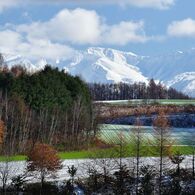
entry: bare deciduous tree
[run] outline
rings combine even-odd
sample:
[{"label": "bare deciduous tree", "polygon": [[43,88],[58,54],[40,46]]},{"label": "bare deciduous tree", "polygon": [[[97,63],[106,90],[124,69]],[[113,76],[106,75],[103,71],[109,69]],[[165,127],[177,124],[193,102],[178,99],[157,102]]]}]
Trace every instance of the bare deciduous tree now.
[{"label": "bare deciduous tree", "polygon": [[154,121],[153,126],[154,131],[153,136],[153,144],[152,151],[156,153],[159,157],[159,194],[163,193],[162,192],[162,178],[164,171],[165,164],[167,163],[165,159],[165,157],[167,157],[171,155],[171,150],[173,143],[173,141],[170,136],[170,129],[168,120],[165,114],[166,113],[160,112],[159,114]]},{"label": "bare deciduous tree", "polygon": [[141,154],[141,150],[143,150],[143,145],[144,140],[142,134],[143,133],[141,127],[141,123],[139,119],[140,118],[138,118],[135,124],[135,129],[134,127],[131,133],[131,144],[133,156],[135,156],[136,162],[135,168],[136,172],[136,194],[138,195],[139,193],[139,180],[140,174],[141,160],[140,162]]},{"label": "bare deciduous tree", "polygon": [[3,193],[6,194],[8,182],[12,180],[10,179],[14,176],[13,175],[17,173],[17,167],[14,165],[9,156],[5,156],[4,159],[4,161],[0,163],[0,179]]}]

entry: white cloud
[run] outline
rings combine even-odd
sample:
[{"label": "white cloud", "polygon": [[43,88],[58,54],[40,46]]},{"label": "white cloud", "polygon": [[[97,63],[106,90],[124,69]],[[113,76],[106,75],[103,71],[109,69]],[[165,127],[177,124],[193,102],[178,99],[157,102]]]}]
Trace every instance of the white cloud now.
[{"label": "white cloud", "polygon": [[39,39],[25,40],[23,36],[20,34],[16,32],[9,30],[3,30],[5,31],[0,31],[0,51],[1,53],[22,54],[22,55],[31,59],[37,59],[45,57],[46,58],[52,60],[54,60],[58,58],[67,57],[73,54],[74,50],[70,47],[62,44],[56,43],[52,43],[51,41],[47,40]]},{"label": "white cloud", "polygon": [[77,5],[84,4],[117,4],[125,6],[126,5],[132,6],[149,8],[162,9],[166,9],[173,5],[174,4],[176,0],[92,0],[94,1],[88,0],[73,0],[75,1],[69,0],[24,0],[0,0],[0,11],[10,7],[17,6],[33,4],[46,4],[50,3],[55,4],[69,3]]},{"label": "white cloud", "polygon": [[130,21],[126,22],[122,21],[122,22],[116,25],[111,26],[107,26],[105,33],[103,34],[102,41],[106,43],[120,45],[125,45],[130,42],[146,42],[149,38],[145,36],[144,29],[143,31],[144,24],[142,21],[138,22],[134,22]]},{"label": "white cloud", "polygon": [[63,43],[67,42],[73,44],[101,44],[105,43],[109,44],[122,45],[128,44],[130,42],[145,42],[147,39],[144,32],[144,23],[139,21],[138,22],[128,21],[123,21],[118,24],[113,25],[109,25],[104,22],[105,20],[98,15],[95,11],[80,9],[70,10],[64,9],[51,19],[46,22],[35,22],[29,25],[28,24],[20,25],[16,27],[17,32],[21,33],[25,33],[28,38],[39,39],[44,39],[46,38],[52,41],[63,42]]},{"label": "white cloud", "polygon": [[2,30],[4,31],[0,31],[0,51],[3,52],[1,51],[8,53],[12,53],[12,49],[13,50],[18,47],[18,46],[22,41],[22,36],[18,33],[14,31],[10,30]]},{"label": "white cloud", "polygon": [[45,58],[51,60],[55,60],[59,58],[69,58],[74,52],[74,50],[70,47],[66,45],[58,43],[53,43],[49,40],[45,40],[41,39],[40,40],[36,39],[35,40],[31,40],[27,42],[21,42],[18,46],[15,51],[15,53],[19,53],[31,59],[38,60],[36,59]]},{"label": "white cloud", "polygon": [[41,22],[42,21],[33,22],[29,24],[21,24],[19,25],[7,24],[2,28],[5,30],[0,30],[0,52],[21,54],[27,57],[36,59],[44,57],[52,60],[59,58],[71,56],[74,51],[70,45],[75,45],[73,46],[82,45],[106,45],[104,44],[113,45],[125,45],[129,43],[142,43],[152,39],[150,37],[146,36],[144,30],[144,21],[121,21],[120,23],[111,25],[107,24],[105,19],[98,15],[95,11],[91,10],[79,9],[72,10],[64,9],[54,16],[54,17],[47,21]]},{"label": "white cloud", "polygon": [[174,5],[175,1],[176,0],[126,0],[126,1],[124,0],[124,3],[132,5],[139,7],[144,7],[162,9],[167,9],[171,6]]},{"label": "white cloud", "polygon": [[18,5],[18,2],[19,4],[20,0],[0,0],[0,12],[1,12],[5,9]]},{"label": "white cloud", "polygon": [[192,18],[188,18],[180,21],[175,21],[171,23],[168,27],[167,31],[168,35],[178,37],[195,37],[195,20],[191,19]]},{"label": "white cloud", "polygon": [[98,38],[100,37],[101,29],[101,20],[97,13],[94,11],[87,10],[83,9],[79,9],[71,10],[65,9],[61,11],[55,16],[50,20],[46,22],[35,22],[29,25],[21,25],[17,27],[17,32],[27,33],[28,36],[34,38],[46,38],[50,39],[54,41],[68,41],[74,43],[80,44],[93,43],[97,42]]},{"label": "white cloud", "polygon": [[94,1],[88,0],[73,0],[75,1],[69,0],[34,0],[28,0],[28,2],[33,2],[44,3],[48,2],[46,3],[67,3],[82,4],[80,3],[89,4],[117,4],[125,6],[126,5],[140,7],[150,8],[161,9],[166,9],[173,5],[175,5],[174,4],[176,0],[92,0]]}]

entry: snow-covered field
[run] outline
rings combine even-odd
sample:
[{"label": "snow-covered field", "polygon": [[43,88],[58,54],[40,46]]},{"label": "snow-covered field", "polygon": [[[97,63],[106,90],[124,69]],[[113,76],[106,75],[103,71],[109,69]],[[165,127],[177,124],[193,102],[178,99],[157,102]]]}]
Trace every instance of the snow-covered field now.
[{"label": "snow-covered field", "polygon": [[[130,141],[131,139],[132,134],[131,134],[133,129],[134,130],[139,127],[129,125],[125,125],[107,124],[101,124],[100,127],[101,132],[99,135],[102,140],[113,143],[113,141],[115,142],[120,141],[119,136],[121,133],[126,141]],[[193,141],[194,143],[195,133],[195,129],[193,128],[172,128],[170,129],[170,133],[172,140],[174,140],[175,145],[191,145]],[[140,126],[139,129],[141,130],[141,134],[144,139],[152,139],[153,135],[153,127],[151,126]]]},{"label": "snow-covered field", "polygon": [[190,105],[188,104],[192,105],[195,105],[195,101],[194,99],[190,100],[181,100],[183,99],[179,100],[173,100],[169,99],[171,100],[165,99],[155,100],[151,99],[147,100],[141,99],[134,99],[132,100],[116,100],[100,101],[95,101],[95,103],[102,103],[114,105],[138,105],[146,103],[149,104],[153,103],[157,103],[163,105]]},{"label": "snow-covered field", "polygon": [[[73,165],[78,169],[77,172],[76,178],[87,178],[89,169],[93,170],[93,168],[99,169],[100,173],[105,165],[109,173],[112,173],[118,169],[119,159],[112,159],[106,158],[108,159],[89,159],[69,160],[65,160],[62,162],[63,166],[63,168],[57,172],[58,173],[54,176],[50,175],[46,177],[47,182],[48,181],[64,181],[70,178],[67,172],[68,168],[68,166],[72,166]],[[28,164],[24,161],[19,161],[15,162],[9,162],[7,166],[9,170],[8,175],[8,183],[10,182],[12,177],[25,173],[27,165]],[[147,165],[158,166],[159,158],[155,157],[143,157],[141,158],[140,159],[141,165]],[[185,158],[181,164],[182,169],[183,168],[188,168],[186,169],[192,168],[192,156],[185,156]],[[124,158],[123,161],[127,166],[127,167],[132,168],[135,163],[135,158]],[[28,175],[27,179],[29,183],[30,182],[35,182],[39,181],[39,174],[37,173],[33,173],[32,175]],[[165,160],[164,158],[165,166],[166,166],[170,167],[168,168],[175,168],[176,166],[172,164],[170,160],[167,157]],[[6,163],[2,162],[0,164],[0,171],[2,174],[2,171],[7,170],[6,167]]]}]

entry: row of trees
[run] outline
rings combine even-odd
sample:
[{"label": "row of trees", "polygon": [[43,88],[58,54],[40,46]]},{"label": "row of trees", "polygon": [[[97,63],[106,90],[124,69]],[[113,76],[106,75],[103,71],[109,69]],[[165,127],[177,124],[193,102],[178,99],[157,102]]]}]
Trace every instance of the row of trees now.
[{"label": "row of trees", "polygon": [[89,84],[89,89],[90,89],[93,100],[118,100],[137,99],[186,99],[190,98],[186,95],[172,88],[166,88],[163,84],[159,83],[157,85],[153,79],[152,78],[147,86],[145,83],[140,83],[128,84],[124,83],[114,84]]},{"label": "row of trees", "polygon": [[[121,190],[121,194],[125,194],[129,189],[124,186],[125,179],[124,175],[124,171],[127,172],[128,170],[128,179],[134,184],[128,183],[128,187],[132,189],[135,194],[166,194],[163,184],[164,180],[164,176],[170,171],[171,171],[170,162],[168,164],[168,158],[175,158],[172,148],[174,141],[169,134],[171,133],[168,120],[166,117],[165,113],[160,111],[160,112],[153,122],[153,132],[151,132],[151,137],[149,138],[145,136],[145,130],[143,130],[141,126],[141,122],[138,118],[135,124],[135,128],[131,130],[130,134],[127,137],[126,133],[124,136],[120,134],[116,140],[116,137],[113,141],[113,145],[118,139],[118,151],[120,159],[119,173],[121,174],[121,183],[122,189],[120,188],[117,190]],[[132,157],[130,164],[132,165],[127,170],[126,164],[128,163],[121,157],[125,156]],[[148,158],[146,163],[143,162],[143,157],[148,155],[157,157],[156,159]],[[152,164],[150,166],[147,164]]]},{"label": "row of trees", "polygon": [[86,85],[79,77],[74,77],[64,73],[56,68],[51,68],[50,66],[46,66],[42,71],[32,74],[28,74],[21,66],[15,67],[10,70],[5,69],[0,72],[0,119],[2,128],[0,128],[0,140],[2,148],[2,152],[10,154],[23,153],[31,147],[37,142],[46,143],[57,147],[62,150],[74,149],[78,149],[78,147],[86,147],[96,132],[96,125],[93,112],[90,94]]},{"label": "row of trees", "polygon": [[[68,171],[70,178],[65,185],[63,193],[68,194],[74,193],[73,192],[75,184],[82,187],[86,194],[134,194],[138,195],[163,194],[172,195],[179,194],[193,194],[195,191],[195,187],[193,183],[195,179],[194,169],[195,161],[195,156],[193,152],[191,159],[191,166],[185,168],[180,166],[184,159],[185,158],[179,150],[175,150],[172,145],[176,144],[171,136],[171,131],[168,120],[164,112],[160,112],[153,123],[153,128],[152,139],[146,139],[144,131],[138,118],[135,128],[130,132],[129,139],[122,132],[118,134],[117,139],[112,140],[111,145],[113,149],[93,151],[92,156],[88,156],[92,159],[83,163],[79,168],[83,170],[83,176],[76,180],[75,177],[77,170],[74,166],[68,167]],[[47,175],[54,174],[63,167],[56,151],[50,145],[36,143],[32,149],[28,154],[27,168],[27,172],[12,179],[12,185],[10,190],[23,191],[28,189],[26,188],[22,188],[25,182],[25,178],[32,172],[39,175],[41,180],[40,191],[42,194],[45,183],[45,179]],[[10,167],[10,162],[5,162],[5,166],[0,168],[0,178],[4,183],[3,191],[6,191],[6,185],[9,179]],[[144,158],[148,154],[156,157],[154,158],[150,157]],[[51,193],[54,189],[50,189],[51,191],[46,190],[46,194]],[[55,193],[59,192],[61,190],[55,188]],[[193,146],[191,151],[194,152]]]},{"label": "row of trees", "polygon": [[[172,195],[195,194],[195,187],[194,183],[195,177],[194,170],[195,164],[194,147],[188,147],[189,153],[193,154],[189,159],[187,165],[181,167],[181,164],[186,157],[182,154],[181,147],[176,148],[177,140],[174,140],[171,136],[171,128],[164,112],[160,112],[153,122],[153,132],[149,138],[145,136],[145,132],[142,128],[139,119],[137,120],[135,129],[131,130],[129,137],[127,134],[119,133],[115,140],[110,139],[112,145],[117,144],[115,148],[115,152],[110,154],[110,158],[98,158],[107,156],[107,152],[94,158],[94,162],[88,165],[89,171],[89,184],[91,184],[89,194],[95,191],[103,194],[107,192],[111,194],[133,194],[140,195],[163,194]],[[192,139],[192,146],[195,140]],[[127,159],[123,157],[131,157]],[[152,157],[146,157],[148,156],[154,156]]]}]

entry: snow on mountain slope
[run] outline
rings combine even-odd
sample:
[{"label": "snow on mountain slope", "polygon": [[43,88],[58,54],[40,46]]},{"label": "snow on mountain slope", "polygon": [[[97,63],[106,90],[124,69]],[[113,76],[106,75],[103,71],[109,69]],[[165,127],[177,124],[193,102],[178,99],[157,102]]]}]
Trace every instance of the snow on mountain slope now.
[{"label": "snow on mountain slope", "polygon": [[6,64],[7,64],[8,68],[10,68],[15,65],[20,65],[24,67],[24,68],[30,72],[34,72],[43,68],[47,64],[46,60],[42,60],[44,59],[38,61],[37,63],[33,63],[29,60],[19,55],[5,54],[3,54],[4,59]]},{"label": "snow on mountain slope", "polygon": [[153,78],[162,81],[165,85],[176,88],[176,89],[194,97],[195,97],[195,78],[194,74],[195,70],[195,49],[193,48],[185,52],[180,51],[174,52],[167,55],[164,55],[152,57],[146,57],[138,64],[137,65],[140,69],[142,71],[143,75],[149,78]]},{"label": "snow on mountain slope", "polygon": [[[195,97],[195,49],[191,49],[187,51],[182,52],[182,51],[175,52],[165,55],[150,57],[140,56],[130,52],[124,52],[112,49],[108,49],[96,47],[92,47],[82,51],[75,51],[75,55],[67,59],[57,59],[53,62],[48,62],[48,63],[58,67],[59,69],[63,69],[73,75],[77,75],[81,76],[84,80],[91,83],[94,82],[106,83],[123,82],[129,83],[140,82],[148,82],[148,79],[153,78],[162,82],[169,87],[173,87],[177,89],[182,91],[187,94]],[[28,70],[32,72],[42,69],[47,63],[46,59],[42,59],[37,62],[29,61],[31,60],[26,59],[19,55],[18,56],[5,54],[4,56],[5,60],[9,67],[12,67],[13,65],[20,64],[24,66]]]},{"label": "snow on mountain slope", "polygon": [[19,65],[19,64],[24,67],[29,71],[33,72],[37,70],[36,66],[30,62],[31,61],[23,58],[21,58],[23,57],[19,55],[13,56],[15,55],[6,54],[2,55],[4,56],[4,59],[6,63],[8,66],[8,68],[10,68],[15,65]]},{"label": "snow on mountain slope", "polygon": [[97,48],[90,48],[85,51],[78,52],[78,53],[69,65],[65,66],[65,67],[71,74],[76,75],[80,75],[88,82],[126,82],[130,83],[137,82],[148,82],[147,78],[153,78],[162,82],[166,85],[177,89],[187,94],[195,97],[195,74],[194,76],[195,68],[195,49],[191,49],[183,52],[181,51],[174,52],[169,54],[151,57],[147,56],[139,56],[133,53],[129,52],[124,52],[111,49]]},{"label": "snow on mountain slope", "polygon": [[193,49],[183,52],[179,51],[159,56],[150,57],[146,57],[138,64],[137,65],[145,76],[163,81],[165,81],[165,82],[170,80],[177,75],[187,72],[195,71],[195,49]]},{"label": "snow on mountain slope", "polygon": [[174,78],[168,82],[167,81],[167,85],[178,89],[178,88],[185,93],[190,96],[195,97],[195,72],[185,72],[187,73],[183,73],[176,76]]},{"label": "snow on mountain slope", "polygon": [[147,78],[143,76],[139,69],[136,66],[132,65],[138,63],[140,57],[139,57],[132,53],[127,53],[111,49],[97,48],[90,48],[85,51],[78,52],[78,53],[72,61],[72,62],[64,67],[64,69],[74,75],[80,75],[88,82],[98,82],[102,83],[107,82],[124,82],[128,83],[141,82],[147,82]]}]

